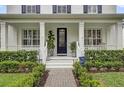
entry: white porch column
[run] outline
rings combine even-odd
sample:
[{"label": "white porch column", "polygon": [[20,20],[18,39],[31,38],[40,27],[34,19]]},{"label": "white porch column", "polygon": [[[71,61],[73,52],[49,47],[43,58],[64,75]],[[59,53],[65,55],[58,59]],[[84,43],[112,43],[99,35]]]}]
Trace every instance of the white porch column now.
[{"label": "white porch column", "polygon": [[123,49],[124,47],[124,21],[123,23],[122,26],[123,24],[122,29],[122,33],[123,37],[122,35],[123,39]]},{"label": "white porch column", "polygon": [[83,56],[84,56],[84,23],[85,22],[81,21],[79,23],[79,46],[81,50],[81,53],[78,55]]},{"label": "white porch column", "polygon": [[40,52],[40,58],[41,58],[43,63],[45,63],[46,60],[44,60],[44,54],[45,56],[44,52],[45,42],[45,23],[44,22],[40,22],[40,50],[41,54]]},{"label": "white porch column", "polygon": [[1,51],[5,51],[6,49],[6,45],[7,41],[6,43],[7,37],[6,38],[7,35],[7,31],[5,30],[7,30],[6,26],[6,22],[0,22],[1,28]]},{"label": "white porch column", "polygon": [[[116,24],[114,24],[110,26],[110,31],[107,32],[110,32],[106,34],[108,34],[108,36],[107,49],[110,50],[110,49],[115,50],[117,47],[117,36],[116,32],[117,34],[116,28]],[[113,41],[114,41],[114,42],[113,43]]]},{"label": "white porch column", "polygon": [[117,25],[117,49],[123,49],[123,28],[122,30],[123,25],[122,22],[118,22]]}]

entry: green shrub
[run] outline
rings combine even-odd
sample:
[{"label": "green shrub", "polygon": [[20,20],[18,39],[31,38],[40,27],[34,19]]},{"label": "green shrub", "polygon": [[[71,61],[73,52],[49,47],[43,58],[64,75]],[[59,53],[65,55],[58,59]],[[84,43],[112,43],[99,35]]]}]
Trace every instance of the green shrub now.
[{"label": "green shrub", "polygon": [[32,62],[24,62],[10,61],[2,61],[4,62],[0,62],[0,72],[3,73],[11,73],[24,72],[31,72],[32,71],[32,67],[33,68],[39,64]]},{"label": "green shrub", "polygon": [[87,61],[101,61],[99,62],[104,61],[102,62],[107,61],[124,61],[124,50],[99,50],[101,51],[97,50],[86,50],[85,52],[85,56]]},{"label": "green shrub", "polygon": [[73,64],[74,70],[73,69],[74,73],[77,77],[83,72],[87,72],[87,69],[86,68],[82,68],[82,67],[79,62],[75,62],[74,66]]},{"label": "green shrub", "polygon": [[93,62],[95,61],[87,61],[89,62],[85,62],[84,66],[89,70],[90,68],[95,67],[98,69],[103,68],[107,68],[108,70],[112,68],[116,68],[114,69],[119,70],[119,68],[124,67],[124,63],[120,61],[112,61],[114,62],[110,61],[107,61],[103,62],[97,61]]},{"label": "green shrub", "polygon": [[45,70],[45,66],[41,64],[38,64],[38,65],[34,67],[31,73],[26,77],[20,79],[8,85],[8,86],[13,87],[31,87],[36,86],[38,82],[43,75]]},{"label": "green shrub", "polygon": [[93,80],[92,75],[91,75],[87,72],[86,68],[81,66],[79,62],[75,62],[74,66],[73,64],[74,69],[75,70],[73,70],[75,75],[79,81],[81,86],[87,87],[91,87],[89,86],[94,87],[95,87],[101,84],[96,80]]},{"label": "green shrub", "polygon": [[23,62],[21,61],[25,62],[27,61],[36,62],[37,60],[37,51],[26,51],[23,50],[19,51],[0,51],[0,62],[8,60],[11,61],[16,61]]}]

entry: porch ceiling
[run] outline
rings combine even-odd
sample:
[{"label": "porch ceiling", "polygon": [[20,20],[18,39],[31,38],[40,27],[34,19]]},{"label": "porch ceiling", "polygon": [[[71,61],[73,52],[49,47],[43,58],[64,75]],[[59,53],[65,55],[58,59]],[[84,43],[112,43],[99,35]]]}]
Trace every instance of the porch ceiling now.
[{"label": "porch ceiling", "polygon": [[52,18],[59,19],[116,19],[120,20],[124,19],[124,14],[0,14],[0,18],[1,20],[6,19],[33,19],[31,18],[36,19],[54,19]]}]

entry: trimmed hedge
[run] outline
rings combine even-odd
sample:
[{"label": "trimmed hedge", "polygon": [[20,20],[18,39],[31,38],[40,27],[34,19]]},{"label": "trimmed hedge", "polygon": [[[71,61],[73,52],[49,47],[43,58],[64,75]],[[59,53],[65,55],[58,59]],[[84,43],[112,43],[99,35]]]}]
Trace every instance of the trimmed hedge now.
[{"label": "trimmed hedge", "polygon": [[85,66],[89,72],[91,68],[96,68],[98,72],[101,68],[106,68],[107,71],[111,71],[112,69],[116,71],[119,71],[120,68],[124,68],[124,63],[120,61],[114,61],[113,62],[111,61],[102,62],[98,61],[93,62],[95,61],[90,61],[86,62],[83,66]]},{"label": "trimmed hedge", "polygon": [[75,68],[73,70],[76,77],[79,81],[80,85],[80,86],[87,87],[96,87],[100,85],[100,83],[98,81],[93,79],[92,75],[91,75],[88,73],[86,68],[81,66],[79,62],[75,62],[73,66]]},{"label": "trimmed hedge", "polygon": [[24,62],[10,61],[2,61],[4,62],[0,62],[0,73],[18,73],[27,72],[31,72],[32,71],[32,67],[33,68],[39,64],[32,62]]},{"label": "trimmed hedge", "polygon": [[85,53],[86,61],[104,61],[102,62],[109,61],[124,61],[124,50],[86,50]]},{"label": "trimmed hedge", "polygon": [[32,73],[31,73],[26,77],[20,79],[8,85],[8,86],[13,87],[31,87],[36,86],[38,82],[43,75],[45,71],[45,66],[41,64],[38,64],[38,66],[34,67],[32,71]]},{"label": "trimmed hedge", "polygon": [[17,61],[22,62],[22,61],[26,62],[27,61],[36,62],[37,60],[37,51],[28,51],[23,50],[19,51],[0,51],[0,62],[8,60],[11,61]]}]

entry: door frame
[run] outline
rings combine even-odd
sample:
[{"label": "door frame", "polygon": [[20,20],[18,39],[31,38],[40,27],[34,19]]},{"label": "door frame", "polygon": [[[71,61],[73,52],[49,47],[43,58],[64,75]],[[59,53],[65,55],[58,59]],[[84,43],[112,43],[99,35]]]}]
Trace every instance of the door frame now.
[{"label": "door frame", "polygon": [[[62,28],[57,28],[57,55],[62,54],[66,54],[67,56],[67,29],[66,27]],[[65,50],[66,52],[64,53],[59,53],[58,49],[59,51],[59,31],[60,29],[64,29],[65,31]]]}]

